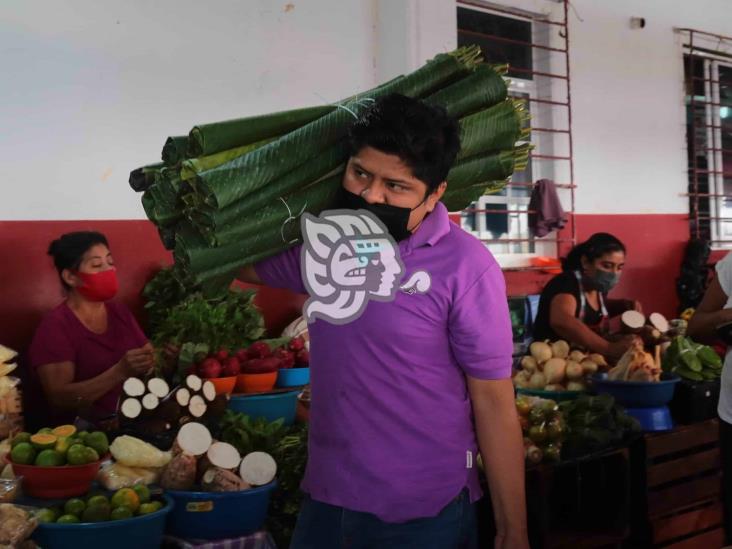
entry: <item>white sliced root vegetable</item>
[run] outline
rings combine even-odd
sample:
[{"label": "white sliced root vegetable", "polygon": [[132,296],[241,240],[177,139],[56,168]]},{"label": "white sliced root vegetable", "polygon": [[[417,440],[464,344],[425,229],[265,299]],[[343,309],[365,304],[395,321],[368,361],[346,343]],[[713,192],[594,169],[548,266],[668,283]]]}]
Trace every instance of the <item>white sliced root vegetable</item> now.
[{"label": "white sliced root vegetable", "polygon": [[187,388],[183,387],[178,389],[175,394],[176,400],[181,407],[187,407],[190,401],[191,396],[190,392]]},{"label": "white sliced root vegetable", "polygon": [[566,364],[566,376],[568,380],[572,381],[581,379],[584,375],[584,370],[583,366],[579,363],[569,360]]},{"label": "white sliced root vegetable", "polygon": [[542,342],[533,342],[529,348],[531,356],[535,359],[538,364],[541,364],[552,358],[552,350],[550,346],[546,343]]},{"label": "white sliced root vegetable", "polygon": [[566,369],[566,360],[559,358],[552,358],[544,364],[544,373],[547,383],[550,384],[560,383],[564,381]]},{"label": "white sliced root vegetable", "polygon": [[527,356],[522,357],[520,364],[523,370],[529,372],[533,372],[537,370],[538,366],[535,358],[531,356],[525,355]]},{"label": "white sliced root vegetable", "polygon": [[570,350],[570,346],[565,340],[559,340],[551,344],[552,356],[556,358],[566,359],[569,354]]},{"label": "white sliced root vegetable", "polygon": [[176,440],[177,444],[184,453],[195,456],[200,456],[207,453],[213,442],[210,432],[204,425],[196,422],[189,422],[182,426],[179,431]]},{"label": "white sliced root vegetable", "polygon": [[148,391],[160,399],[162,399],[166,397],[170,391],[169,385],[164,379],[160,378],[150,378],[147,383],[147,387]]},{"label": "white sliced root vegetable", "polygon": [[662,334],[665,334],[670,328],[668,320],[660,313],[652,313],[649,317],[649,323],[657,330]]},{"label": "white sliced root vegetable", "polygon": [[158,407],[159,403],[159,399],[156,395],[152,393],[147,393],[142,399],[142,407],[146,410],[150,411],[154,410]]},{"label": "white sliced root vegetable", "polygon": [[216,389],[213,383],[209,379],[202,384],[202,393],[205,398],[208,402],[213,402],[216,398]]},{"label": "white sliced root vegetable", "polygon": [[241,461],[241,457],[237,449],[230,444],[223,442],[214,442],[207,451],[206,456],[211,464],[222,469],[233,470],[237,468]]},{"label": "white sliced root vegetable", "polygon": [[131,377],[124,381],[123,387],[123,391],[127,396],[134,397],[140,397],[144,395],[146,389],[143,381],[135,377]]},{"label": "white sliced root vegetable", "polygon": [[546,384],[546,378],[543,372],[534,372],[529,380],[529,387],[532,389],[541,390],[545,388]]},{"label": "white sliced root vegetable", "polygon": [[642,329],[646,322],[646,318],[641,312],[630,310],[621,314],[621,322],[625,331],[632,333],[636,333]]},{"label": "white sliced root vegetable", "polygon": [[242,461],[239,470],[240,477],[251,486],[261,486],[269,483],[275,478],[277,471],[277,465],[273,457],[264,452],[253,452],[246,455]]},{"label": "white sliced root vegetable", "polygon": [[191,416],[195,418],[200,418],[205,414],[207,410],[207,406],[205,401],[201,395],[195,395],[191,397],[188,407],[188,410]]},{"label": "white sliced root vegetable", "polygon": [[214,492],[222,492],[243,491],[251,488],[249,484],[238,476],[237,474],[231,471],[215,467],[210,467],[203,473],[201,481],[204,489]]},{"label": "white sliced root vegetable", "polygon": [[597,372],[599,368],[598,364],[592,360],[587,359],[581,362],[581,366],[585,375],[591,375]]},{"label": "white sliced root vegetable", "polygon": [[203,383],[201,378],[193,374],[191,374],[186,377],[186,385],[192,392],[196,393],[200,391]]},{"label": "white sliced root vegetable", "polygon": [[136,398],[129,397],[122,402],[120,409],[122,416],[128,419],[135,419],[139,417],[142,411],[142,405],[138,399]]}]

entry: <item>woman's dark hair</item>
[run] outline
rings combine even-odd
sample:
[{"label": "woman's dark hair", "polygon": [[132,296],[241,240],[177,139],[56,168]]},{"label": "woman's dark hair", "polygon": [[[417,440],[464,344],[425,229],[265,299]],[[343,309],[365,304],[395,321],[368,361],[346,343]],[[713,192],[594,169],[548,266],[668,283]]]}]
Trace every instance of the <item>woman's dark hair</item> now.
[{"label": "woman's dark hair", "polygon": [[614,236],[608,233],[595,233],[587,240],[573,247],[567,257],[563,259],[562,264],[563,271],[573,271],[582,269],[582,264],[581,259],[585,256],[590,262],[608,253],[617,252],[626,252],[626,248],[622,242]]},{"label": "woman's dark hair", "polygon": [[98,244],[102,244],[109,247],[108,242],[105,236],[99,232],[87,231],[74,232],[67,233],[50,243],[47,254],[53,257],[54,263],[64,288],[68,289],[69,287],[63,279],[62,276],[63,269],[78,270],[84,255],[91,247]]},{"label": "woman's dark hair", "polygon": [[414,176],[427,184],[430,193],[436,189],[441,182],[445,181],[460,149],[460,134],[458,122],[442,107],[427,105],[421,101],[398,94],[392,93],[376,101],[351,127],[349,131],[350,155],[355,155],[364,147],[372,147],[382,152],[400,157],[411,169]]}]

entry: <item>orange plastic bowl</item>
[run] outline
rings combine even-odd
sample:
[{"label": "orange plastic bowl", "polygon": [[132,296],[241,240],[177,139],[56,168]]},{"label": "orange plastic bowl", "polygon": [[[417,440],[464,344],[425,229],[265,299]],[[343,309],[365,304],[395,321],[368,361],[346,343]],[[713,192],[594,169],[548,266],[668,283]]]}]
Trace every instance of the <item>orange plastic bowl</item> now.
[{"label": "orange plastic bowl", "polygon": [[215,388],[217,395],[225,394],[227,395],[231,395],[237,382],[237,376],[227,376],[229,377],[213,378],[206,380],[212,382]]},{"label": "orange plastic bowl", "polygon": [[59,499],[80,496],[88,492],[100,468],[101,460],[83,465],[71,465],[52,467],[16,464],[8,459],[17,477],[23,477],[22,486],[24,492],[27,496],[48,499]]},{"label": "orange plastic bowl", "polygon": [[237,376],[236,388],[237,392],[246,393],[259,393],[269,391],[273,389],[277,379],[278,371],[259,374],[241,374]]}]

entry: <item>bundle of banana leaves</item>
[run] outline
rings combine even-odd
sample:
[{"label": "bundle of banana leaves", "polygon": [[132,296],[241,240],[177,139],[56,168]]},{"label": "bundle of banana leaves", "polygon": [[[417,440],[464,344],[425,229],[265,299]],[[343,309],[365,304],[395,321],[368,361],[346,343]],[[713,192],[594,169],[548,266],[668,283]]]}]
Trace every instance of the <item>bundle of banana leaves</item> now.
[{"label": "bundle of banana leaves", "polygon": [[174,252],[176,277],[186,286],[219,290],[228,286],[243,265],[258,261],[287,249],[300,240],[299,216],[305,211],[316,215],[332,206],[348,159],[347,132],[349,125],[378,98],[396,92],[441,106],[460,121],[462,149],[448,177],[448,189],[442,200],[451,211],[461,210],[482,195],[501,190],[513,172],[524,168],[528,161],[529,145],[515,145],[528,137],[528,115],[521,102],[507,98],[506,68],[484,65],[479,47],[471,46],[436,56],[419,69],[334,105],[318,106],[195,126],[187,136],[168,137],[163,149],[161,163],[150,164],[132,171],[129,184],[136,192],[143,192],[142,201],[147,217],[158,227],[163,244]]}]

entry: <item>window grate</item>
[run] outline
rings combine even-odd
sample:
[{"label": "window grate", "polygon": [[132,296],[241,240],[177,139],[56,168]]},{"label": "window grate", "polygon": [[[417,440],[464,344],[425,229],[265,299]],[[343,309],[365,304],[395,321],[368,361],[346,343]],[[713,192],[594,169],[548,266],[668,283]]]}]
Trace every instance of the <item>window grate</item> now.
[{"label": "window grate", "polygon": [[[476,0],[457,0],[458,18],[458,46],[476,44],[482,47],[487,63],[508,64],[508,75],[511,80],[510,95],[525,102],[531,116],[530,141],[533,146],[528,167],[524,172],[514,174],[501,194],[488,195],[461,212],[462,226],[485,243],[494,254],[523,254],[559,257],[559,253],[576,242],[576,226],[574,218],[576,181],[574,176],[569,55],[568,3],[564,0],[561,21],[552,20],[543,15]],[[568,216],[568,224],[560,235],[553,233],[541,239],[530,234],[528,226],[530,196],[536,181],[544,178],[555,181],[563,207]],[[508,270],[535,270],[535,267],[512,267]]]}]

